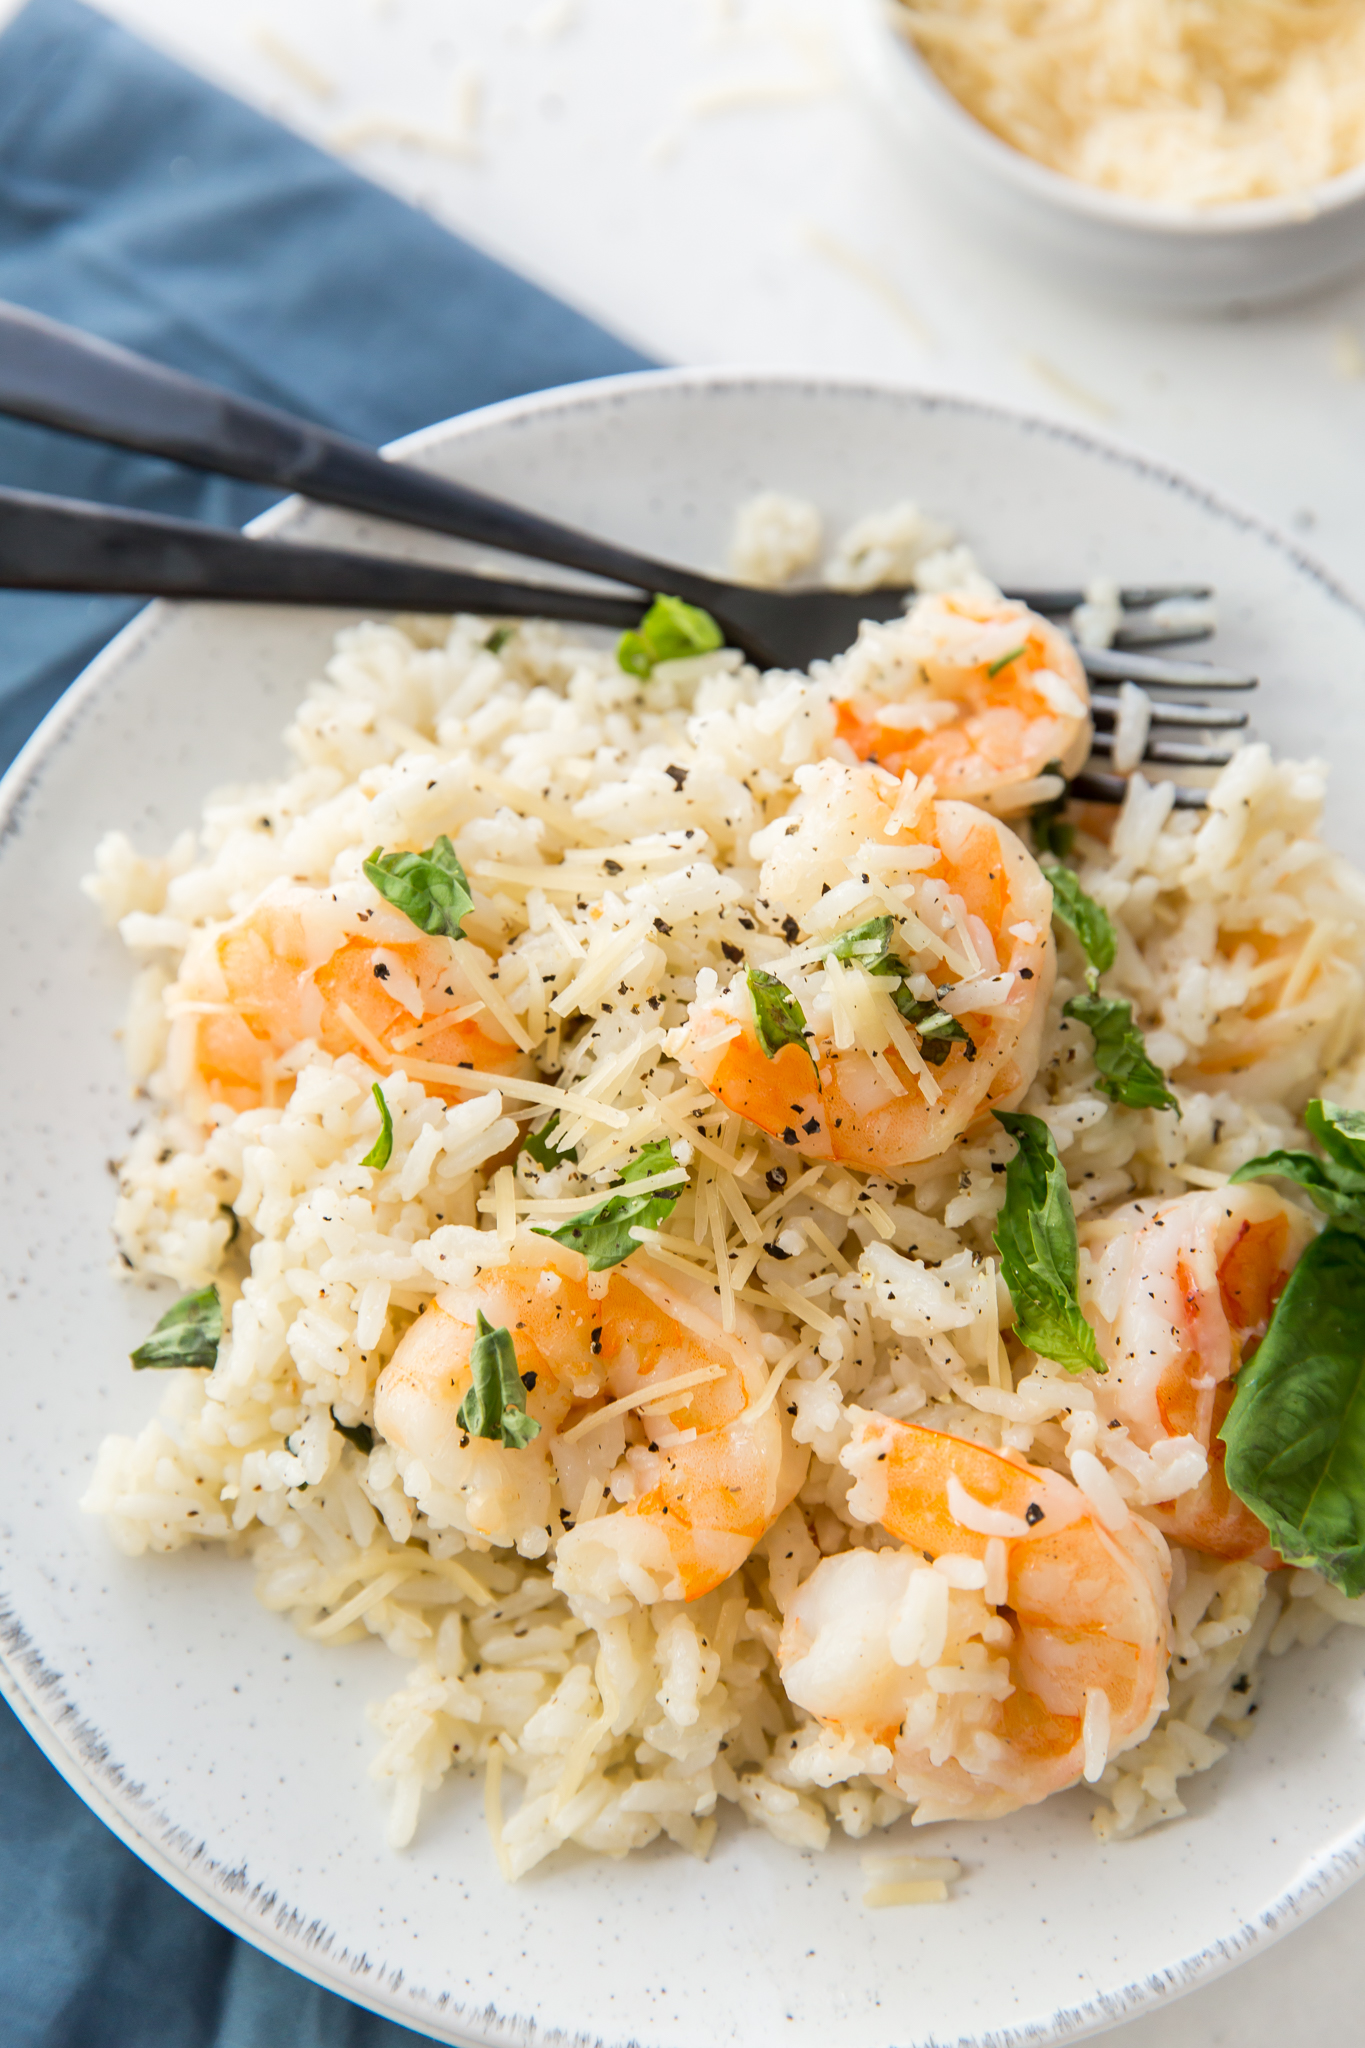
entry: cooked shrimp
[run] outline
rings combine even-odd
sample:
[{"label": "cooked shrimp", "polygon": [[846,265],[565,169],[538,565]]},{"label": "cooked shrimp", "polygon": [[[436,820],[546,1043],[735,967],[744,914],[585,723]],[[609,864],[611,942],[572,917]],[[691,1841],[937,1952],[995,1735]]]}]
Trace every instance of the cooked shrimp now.
[{"label": "cooked shrimp", "polygon": [[1277,1561],[1261,1521],[1227,1488],[1220,1431],[1234,1395],[1236,1373],[1263,1336],[1278,1298],[1314,1229],[1305,1213],[1261,1183],[1194,1192],[1160,1204],[1139,1203],[1082,1227],[1080,1235],[1096,1264],[1089,1311],[1108,1370],[1096,1393],[1101,1414],[1124,1424],[1142,1449],[1190,1436],[1208,1455],[1208,1472],[1199,1484],[1167,1503],[1145,1510],[1173,1540],[1216,1556],[1273,1565]]},{"label": "cooked shrimp", "polygon": [[824,1725],[831,1780],[865,1769],[918,1806],[917,1821],[955,1816],[996,1817],[1101,1773],[1105,1760],[1143,1739],[1166,1704],[1169,1559],[1163,1539],[1133,1515],[1120,1528],[1103,1527],[1087,1497],[1066,1478],[964,1440],[853,1408],[854,1433],[840,1460],[856,1479],[848,1507],[860,1520],[878,1523],[905,1547],[846,1551],[821,1561],[787,1606],[779,1657],[785,1691]]},{"label": "cooked shrimp", "polygon": [[[725,1105],[805,1156],[889,1174],[943,1152],[979,1115],[1018,1103],[1035,1075],[1055,967],[1049,886],[1014,832],[986,813],[962,802],[934,800],[929,784],[897,783],[878,769],[827,762],[796,772],[802,793],[786,818],[755,837],[754,852],[765,853],[759,902],[798,921],[809,940],[772,968],[802,1004],[809,1051],[793,1042],[766,1056],[759,1034],[753,983],[739,976],[724,996],[692,1004],[686,1056],[699,1077]],[[895,946],[896,974],[823,957],[839,938],[879,915]],[[915,1003],[963,1027],[957,1039],[939,1037],[906,1018]]]},{"label": "cooked shrimp", "polygon": [[[274,1098],[278,1063],[295,1045],[309,1039],[334,1056],[368,1050],[364,1032],[401,1058],[511,1073],[523,1058],[464,971],[461,955],[471,942],[429,936],[362,883],[330,890],[281,883],[266,892],[249,913],[196,935],[166,1001],[173,1019],[172,1070],[184,1093],[244,1110]],[[430,1091],[457,1101],[459,1088],[433,1083]],[[480,949],[470,948],[485,972],[490,964]]]},{"label": "cooked shrimp", "polygon": [[[586,1260],[542,1237],[520,1242],[508,1264],[483,1270],[469,1288],[448,1287],[405,1334],[375,1387],[375,1428],[395,1448],[406,1488],[435,1524],[538,1557],[590,1496],[597,1502],[626,1445],[625,1413],[569,1437],[595,1410],[658,1384],[661,1399],[633,1410],[640,1441],[619,1469],[636,1491],[623,1508],[583,1522],[559,1537],[556,1579],[564,1588],[610,1599],[627,1590],[642,1601],[698,1598],[735,1571],[802,1483],[808,1454],[794,1453],[776,1404],[750,1416],[768,1376],[756,1324],[741,1311],[734,1334],[722,1331],[712,1298],[652,1266],[642,1253],[611,1270],[604,1297],[588,1293]],[[491,1325],[510,1330],[539,1436],[520,1449],[468,1435],[459,1421],[480,1310]],[[668,1391],[665,1384],[691,1375],[693,1383]]]},{"label": "cooked shrimp", "polygon": [[1088,684],[1075,647],[1047,620],[1008,600],[962,593],[921,597],[903,621],[865,627],[842,667],[836,733],[860,759],[874,760],[894,774],[932,775],[941,794],[987,804],[1000,815],[1009,815],[1037,802],[1036,779],[1057,766],[1068,777],[1078,772],[1090,751],[1091,731]]}]

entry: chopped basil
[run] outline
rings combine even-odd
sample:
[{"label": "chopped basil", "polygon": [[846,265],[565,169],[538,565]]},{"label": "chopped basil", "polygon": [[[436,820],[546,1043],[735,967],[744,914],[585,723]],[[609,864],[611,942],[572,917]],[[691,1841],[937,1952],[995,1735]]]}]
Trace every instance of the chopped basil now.
[{"label": "chopped basil", "polygon": [[1070,1000],[1064,1005],[1063,1016],[1083,1023],[1092,1033],[1100,1089],[1112,1100],[1129,1108],[1175,1109],[1179,1116],[1179,1105],[1164,1076],[1147,1053],[1143,1035],[1133,1023],[1130,1003],[1102,997],[1093,991]]},{"label": "chopped basil", "polygon": [[[942,1065],[949,1056],[953,1042],[964,1044],[969,1062],[976,1058],[976,1045],[962,1024],[931,1001],[915,998],[904,982],[889,993],[900,1015],[919,1035],[921,1054],[930,1065]],[[826,956],[861,965],[868,973],[881,977],[904,976],[904,964],[890,951],[895,921],[888,914],[869,920],[845,933],[826,949]]]},{"label": "chopped basil", "polygon": [[500,654],[502,650],[513,637],[517,629],[511,625],[504,625],[491,630],[484,643],[486,650],[496,655]]},{"label": "chopped basil", "polygon": [[1307,1151],[1279,1149],[1251,1160],[1230,1177],[1233,1184],[1273,1175],[1299,1186],[1339,1229],[1365,1235],[1365,1113],[1315,1098],[1304,1111],[1304,1124],[1327,1156],[1321,1159]]},{"label": "chopped basil", "polygon": [[723,645],[723,631],[709,613],[676,597],[662,595],[655,598],[637,630],[622,634],[617,651],[618,665],[627,672],[646,679],[658,663],[713,651]]},{"label": "chopped basil", "polygon": [[1345,1189],[1365,1195],[1365,1113],[1319,1099],[1310,1102],[1305,1112],[1306,1127],[1328,1155],[1328,1170],[1335,1184]]},{"label": "chopped basil", "polygon": [[577,1147],[571,1147],[562,1152],[553,1148],[549,1142],[560,1121],[560,1113],[556,1109],[538,1131],[527,1131],[523,1138],[521,1147],[542,1169],[551,1170],[567,1163],[576,1163],[578,1156]]},{"label": "chopped basil", "polygon": [[1006,1168],[1006,1194],[993,1234],[1004,1278],[1014,1304],[1017,1336],[1032,1350],[1072,1371],[1105,1372],[1093,1331],[1081,1311],[1078,1298],[1078,1243],[1074,1208],[1061,1160],[1048,1127],[1039,1117],[996,1110],[996,1118],[1017,1141],[1018,1151]]},{"label": "chopped basil", "polygon": [[1104,909],[1081,889],[1078,879],[1070,869],[1055,863],[1040,861],[1040,866],[1053,891],[1053,915],[1075,933],[1092,967],[1101,975],[1113,966],[1116,952],[1116,936],[1113,924]]},{"label": "chopped basil", "polygon": [[648,678],[652,672],[655,660],[642,634],[637,631],[626,631],[620,637],[617,648],[617,664],[623,671],[641,678]]},{"label": "chopped basil", "polygon": [[624,1168],[621,1177],[607,1197],[555,1229],[534,1225],[536,1232],[586,1256],[590,1271],[602,1271],[618,1264],[639,1247],[630,1233],[634,1227],[655,1228],[669,1217],[687,1183],[642,1194],[627,1193],[630,1183],[662,1173],[679,1166],[668,1139],[644,1144],[637,1159]]},{"label": "chopped basil", "polygon": [[361,1166],[378,1170],[386,1168],[392,1155],[393,1139],[393,1125],[391,1113],[381,1087],[377,1083],[372,1085],[372,1095],[379,1109],[381,1120],[381,1130],[372,1148],[360,1161]]},{"label": "chopped basil", "polygon": [[684,657],[716,650],[723,645],[723,634],[715,619],[703,609],[671,596],[657,596],[639,629],[656,662]]},{"label": "chopped basil", "polygon": [[186,1295],[162,1316],[147,1339],[130,1354],[134,1369],[211,1368],[216,1364],[219,1344],[223,1333],[222,1308],[217,1286],[212,1284],[203,1289]]},{"label": "chopped basil", "polygon": [[1027,642],[1021,644],[989,665],[987,671],[988,678],[993,679],[1025,653],[1027,649]]},{"label": "chopped basil", "polygon": [[892,999],[902,1017],[919,1035],[921,1056],[932,1066],[942,1065],[949,1057],[953,1043],[962,1043],[967,1061],[975,1061],[977,1047],[962,1023],[930,1001],[914,998],[903,984],[892,993]]},{"label": "chopped basil", "polygon": [[367,1455],[372,1451],[375,1439],[373,1429],[364,1423],[348,1424],[341,1422],[334,1408],[330,1412],[335,1429],[363,1455]]},{"label": "chopped basil", "polygon": [[1227,1448],[1226,1473],[1229,1486],[1264,1522],[1276,1547],[1289,1563],[1311,1566],[1351,1598],[1365,1592],[1365,1370],[1360,1335],[1365,1315],[1365,1113],[1317,1098],[1305,1108],[1304,1123],[1323,1154],[1280,1148],[1250,1161],[1231,1176],[1233,1183],[1278,1176],[1302,1190],[1329,1219],[1328,1229],[1306,1248],[1280,1299],[1265,1337],[1238,1377],[1234,1400],[1221,1434]]},{"label": "chopped basil", "polygon": [[894,934],[894,919],[887,914],[866,921],[838,937],[825,950],[824,956],[862,965],[870,972],[900,972],[899,965],[887,965],[893,960],[891,945]]},{"label": "chopped basil", "polygon": [[814,1068],[816,1061],[807,1041],[804,1011],[785,985],[775,976],[760,968],[749,969],[746,978],[754,1010],[757,1035],[765,1056],[771,1060],[785,1045],[794,1044],[806,1053]]},{"label": "chopped basil", "polygon": [[[1075,837],[1075,827],[1062,819],[1069,801],[1069,790],[1063,777],[1064,788],[1058,798],[1036,805],[1030,812],[1030,826],[1037,855],[1051,854],[1062,860],[1071,852]],[[1044,771],[1046,775],[1062,776],[1061,762],[1055,760],[1048,763]]]},{"label": "chopped basil", "polygon": [[1220,1434],[1226,1448],[1225,1476],[1232,1491],[1264,1522],[1271,1540],[1287,1563],[1313,1568],[1350,1598],[1365,1593],[1365,1304],[1365,1243],[1357,1233],[1330,1227],[1307,1247],[1290,1277],[1262,1341],[1238,1375],[1232,1404]]},{"label": "chopped basil", "polygon": [[462,922],[474,906],[464,870],[447,835],[442,834],[425,853],[405,852],[384,855],[378,846],[363,865],[365,874],[382,897],[406,915],[419,929],[431,935],[460,939]]},{"label": "chopped basil", "polygon": [[470,1355],[472,1382],[457,1411],[457,1419],[468,1435],[498,1441],[508,1449],[523,1448],[541,1433],[541,1425],[526,1412],[526,1389],[520,1373],[513,1340],[508,1329],[491,1327],[481,1310],[477,1312],[477,1336]]}]

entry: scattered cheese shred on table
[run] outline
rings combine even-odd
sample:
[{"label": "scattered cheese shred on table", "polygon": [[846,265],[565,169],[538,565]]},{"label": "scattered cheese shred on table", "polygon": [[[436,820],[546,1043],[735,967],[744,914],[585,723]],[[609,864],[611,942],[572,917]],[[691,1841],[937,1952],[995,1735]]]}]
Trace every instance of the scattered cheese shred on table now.
[{"label": "scattered cheese shred on table", "polygon": [[882,1853],[865,1854],[861,1860],[863,1872],[868,1884],[863,1896],[864,1907],[873,1908],[946,1902],[950,1896],[949,1885],[961,1875],[961,1863],[955,1858]]}]

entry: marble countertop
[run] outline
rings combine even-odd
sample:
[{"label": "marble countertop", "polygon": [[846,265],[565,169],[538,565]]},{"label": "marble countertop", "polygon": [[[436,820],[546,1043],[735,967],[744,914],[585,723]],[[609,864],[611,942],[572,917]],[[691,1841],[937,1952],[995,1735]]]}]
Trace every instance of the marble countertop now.
[{"label": "marble countertop", "polygon": [[200,0],[103,0],[107,10],[391,187],[667,361],[748,363],[877,376],[985,395],[1106,431],[1176,461],[1287,528],[1347,582],[1365,586],[1365,498],[1347,447],[1365,427],[1365,278],[1290,307],[1232,318],[1166,318],[1093,306],[965,241],[862,94],[846,54],[845,0],[270,0]]}]

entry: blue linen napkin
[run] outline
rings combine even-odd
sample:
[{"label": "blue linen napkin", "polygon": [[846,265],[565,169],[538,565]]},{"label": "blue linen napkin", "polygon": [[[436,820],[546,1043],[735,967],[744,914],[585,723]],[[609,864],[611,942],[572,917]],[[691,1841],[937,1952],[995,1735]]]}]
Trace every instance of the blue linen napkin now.
[{"label": "blue linen napkin", "polygon": [[[522,392],[645,366],[638,352],[293,135],[196,77],[77,0],[33,0],[0,37],[0,295],[369,441],[381,442],[446,416]],[[0,482],[240,525],[271,501],[268,492],[0,419]],[[137,608],[118,601],[0,592],[0,767],[96,650]]]},{"label": "blue linen napkin", "polygon": [[[73,0],[33,0],[0,37],[0,295],[373,442],[519,392],[645,366],[639,353],[345,168]],[[397,2048],[420,2037],[320,1990],[234,1938],[148,1871],[78,1800],[0,1703],[0,2037],[9,2048]],[[239,524],[267,504],[270,494],[0,418],[0,482]],[[137,608],[118,601],[0,592],[0,767],[99,647]]]}]

